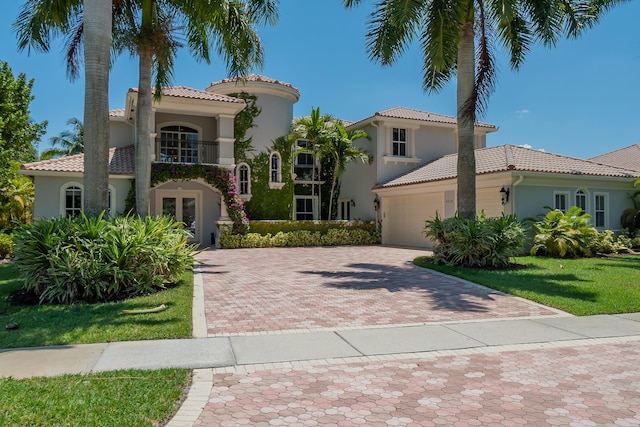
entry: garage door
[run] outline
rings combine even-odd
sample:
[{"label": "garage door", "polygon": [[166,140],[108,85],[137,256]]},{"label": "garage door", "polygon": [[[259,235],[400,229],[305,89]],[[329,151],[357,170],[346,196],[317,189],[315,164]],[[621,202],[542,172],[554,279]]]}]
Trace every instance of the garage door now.
[{"label": "garage door", "polygon": [[437,210],[442,217],[443,207],[443,193],[433,193],[435,194],[389,197],[384,199],[383,238],[383,244],[430,248],[431,244],[424,236],[423,231],[426,220],[434,218]]}]

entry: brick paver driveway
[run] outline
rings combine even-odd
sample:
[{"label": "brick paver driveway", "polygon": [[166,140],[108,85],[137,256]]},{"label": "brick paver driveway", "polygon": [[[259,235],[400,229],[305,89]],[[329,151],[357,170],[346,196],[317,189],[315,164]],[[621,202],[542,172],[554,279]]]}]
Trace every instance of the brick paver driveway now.
[{"label": "brick paver driveway", "polygon": [[412,265],[411,261],[418,256],[425,255],[425,251],[377,246],[362,247],[277,248],[204,251],[199,257],[206,264],[201,268],[205,287],[205,310],[209,335],[326,328],[344,328],[464,320],[557,314],[550,309],[482,287],[446,277]]},{"label": "brick paver driveway", "polygon": [[[600,339],[541,344],[509,345],[478,350],[453,350],[445,354],[401,354],[340,360],[297,362],[289,366],[244,366],[216,370],[208,399],[194,426],[317,426],[334,427],[357,426],[538,426],[551,425],[574,426],[640,426],[640,342],[635,336],[626,340]],[[208,330],[212,334],[346,327],[350,328],[435,321],[476,320],[503,317],[551,315],[555,312],[528,302],[414,267],[408,263],[421,251],[383,247],[346,247],[334,248],[275,249],[212,251],[202,253]]]},{"label": "brick paver driveway", "polygon": [[437,357],[341,364],[302,368],[265,370],[248,373],[230,373],[217,375],[209,400],[195,426],[314,426],[335,427],[358,426],[376,427],[399,426],[423,427],[436,425],[463,427],[480,425],[487,426],[640,426],[640,341],[623,344],[571,347],[526,351],[506,351],[497,353]]}]

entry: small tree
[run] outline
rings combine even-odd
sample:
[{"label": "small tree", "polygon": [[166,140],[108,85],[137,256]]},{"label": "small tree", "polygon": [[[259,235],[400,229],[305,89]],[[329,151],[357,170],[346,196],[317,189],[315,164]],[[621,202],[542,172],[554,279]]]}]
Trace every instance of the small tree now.
[{"label": "small tree", "polygon": [[365,151],[353,145],[354,141],[363,138],[370,139],[369,135],[364,131],[358,130],[347,131],[342,122],[338,120],[335,125],[330,136],[322,146],[321,150],[333,160],[332,165],[333,170],[329,171],[332,177],[332,181],[329,204],[328,219],[332,219],[333,202],[335,194],[336,185],[350,162],[360,160],[364,162],[370,162],[370,155]]}]

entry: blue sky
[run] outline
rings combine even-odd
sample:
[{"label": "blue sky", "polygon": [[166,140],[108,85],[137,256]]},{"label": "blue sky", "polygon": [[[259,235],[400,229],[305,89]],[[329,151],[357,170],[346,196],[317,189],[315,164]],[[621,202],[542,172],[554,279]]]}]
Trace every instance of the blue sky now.
[{"label": "blue sky", "polygon": [[[640,1],[635,0],[622,5],[607,14],[596,27],[577,40],[563,40],[554,48],[550,49],[537,45],[531,50],[520,72],[513,72],[501,50],[498,56],[498,82],[483,121],[498,125],[499,131],[488,136],[488,145],[510,144],[523,145],[567,155],[585,158],[640,142],[640,34],[637,30],[637,20],[640,16]],[[395,66],[384,68],[368,60],[365,50],[365,22],[371,8],[368,4],[349,10],[343,9],[341,0],[324,0],[320,3],[297,0],[280,0],[280,19],[277,26],[260,30],[265,50],[265,67],[255,72],[291,83],[301,91],[301,98],[294,108],[294,116],[308,115],[313,106],[320,106],[322,111],[355,122],[387,108],[401,106],[455,116],[455,80],[438,94],[425,94],[421,87],[421,58],[416,43]],[[60,40],[49,53],[19,53],[11,24],[15,21],[21,1],[5,1],[0,19],[0,60],[7,61],[15,74],[22,73],[35,80],[33,92],[36,98],[31,105],[32,118],[37,121],[48,120],[47,134],[41,142],[40,149],[47,147],[49,138],[68,128],[66,121],[72,117],[83,118],[83,81],[71,82],[67,79]],[[172,84],[204,89],[209,83],[226,77],[224,65],[216,59],[209,65],[195,61],[188,51],[180,51]],[[137,87],[137,61],[126,55],[117,58],[110,78],[110,109],[122,108],[128,87]]]}]

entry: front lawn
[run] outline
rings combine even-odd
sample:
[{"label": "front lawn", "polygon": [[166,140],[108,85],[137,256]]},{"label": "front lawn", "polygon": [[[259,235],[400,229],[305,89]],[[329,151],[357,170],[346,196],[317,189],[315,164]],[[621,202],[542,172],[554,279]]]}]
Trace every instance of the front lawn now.
[{"label": "front lawn", "polygon": [[[154,339],[187,338],[191,336],[192,314],[193,276],[191,272],[184,273],[176,286],[152,295],[132,298],[116,302],[92,304],[13,306],[6,301],[6,297],[23,286],[13,270],[12,263],[0,264],[0,348],[10,348],[119,341]],[[122,314],[122,309],[146,309],[159,306],[164,303],[168,308],[162,312],[130,315]],[[17,322],[20,327],[14,330],[9,330],[4,327],[8,322]]]},{"label": "front lawn", "polygon": [[185,388],[190,383],[190,371],[182,369],[165,369],[156,371],[118,371],[87,375],[67,375],[48,378],[42,377],[19,380],[9,378],[0,380],[0,425],[5,426],[156,426],[163,424],[178,408]]},{"label": "front lawn", "polygon": [[497,290],[524,298],[577,315],[586,315],[640,312],[640,256],[564,259],[533,257],[515,257],[515,263],[526,265],[526,268],[509,270],[488,270],[434,265],[427,256],[414,259],[416,265],[428,268],[465,279]]}]

